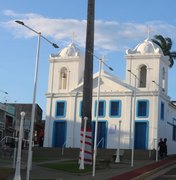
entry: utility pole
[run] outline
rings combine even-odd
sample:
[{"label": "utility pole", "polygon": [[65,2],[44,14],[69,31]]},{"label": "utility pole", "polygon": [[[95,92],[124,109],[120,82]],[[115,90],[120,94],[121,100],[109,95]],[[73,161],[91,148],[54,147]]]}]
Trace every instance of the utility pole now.
[{"label": "utility pole", "polygon": [[[88,0],[87,17],[87,24],[86,43],[85,62],[84,77],[83,94],[82,113],[82,117],[81,132],[83,132],[84,124],[84,118],[87,117],[86,136],[87,137],[88,136],[91,138],[90,136],[92,136],[91,127],[92,117],[92,97],[93,71],[93,62],[94,44],[94,24],[95,4],[95,0]],[[85,151],[89,151],[89,148],[92,149],[91,144],[90,147],[89,146],[87,150],[87,146],[85,146]],[[88,161],[92,163],[92,155],[91,157],[91,159]],[[85,164],[87,164],[86,162],[85,160]]]}]

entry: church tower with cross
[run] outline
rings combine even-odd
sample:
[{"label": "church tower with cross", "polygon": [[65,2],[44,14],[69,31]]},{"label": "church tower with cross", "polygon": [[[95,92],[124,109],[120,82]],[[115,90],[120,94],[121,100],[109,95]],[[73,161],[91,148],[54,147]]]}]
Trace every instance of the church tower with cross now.
[{"label": "church tower with cross", "polygon": [[135,49],[131,50],[129,48],[126,52],[126,62],[127,62],[126,66],[126,70],[127,74],[126,75],[126,79],[127,83],[133,86],[134,86],[134,78],[133,78],[131,73],[129,72],[133,72],[138,78],[136,83],[136,87],[140,88],[140,91],[149,91],[158,90],[164,93],[165,94],[167,94],[168,84],[168,75],[169,63],[168,56],[164,56],[162,50],[158,45],[154,43],[148,38],[147,38],[144,42],[137,45]]},{"label": "church tower with cross", "polygon": [[[134,126],[134,131],[135,147],[140,149],[140,144],[136,143],[143,140],[144,144],[148,142],[148,145],[158,143],[154,141],[164,136],[163,134],[166,130],[167,124],[167,117],[169,117],[168,111],[170,104],[170,99],[167,94],[168,86],[168,77],[169,61],[169,57],[164,55],[162,49],[156,44],[150,40],[149,35],[143,42],[139,44],[132,50],[130,49],[126,50],[126,83],[134,87],[135,95],[134,95],[136,100],[135,104],[135,108],[131,106],[133,113],[136,111],[133,116]],[[146,142],[146,137],[148,139]]]}]

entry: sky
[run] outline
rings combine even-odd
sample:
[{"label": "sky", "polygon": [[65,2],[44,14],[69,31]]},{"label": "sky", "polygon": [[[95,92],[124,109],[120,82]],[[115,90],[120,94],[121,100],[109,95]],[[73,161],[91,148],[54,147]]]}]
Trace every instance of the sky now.
[{"label": "sky", "polygon": [[[39,32],[48,39],[59,46],[59,49],[55,49],[45,40],[41,39],[39,68],[37,86],[36,101],[43,110],[43,118],[45,118],[45,106],[46,101],[45,94],[47,91],[49,67],[48,59],[50,54],[57,54],[73,40],[83,52],[85,47],[86,31],[87,7],[87,0],[53,0],[49,1],[39,0],[0,0],[1,4],[0,9],[0,102],[17,103],[32,103],[34,86],[34,76],[37,45],[37,35],[25,27],[20,25],[15,22],[17,20],[23,21],[25,24]],[[125,77],[125,53],[126,49],[134,49],[136,45],[144,41],[147,37],[147,31],[150,30],[150,36],[152,39],[154,35],[159,34],[172,39],[173,43],[172,51],[176,51],[176,13],[175,9],[176,5],[176,0],[120,0],[95,0],[95,25],[94,54],[99,57],[105,56],[105,62],[115,70],[111,73],[124,81]],[[169,71],[168,94],[172,100],[176,100],[176,85],[173,81],[176,75],[176,61],[174,65]],[[94,72],[98,72],[98,61],[95,57],[94,62]],[[3,91],[8,92],[8,94],[3,93]]]}]

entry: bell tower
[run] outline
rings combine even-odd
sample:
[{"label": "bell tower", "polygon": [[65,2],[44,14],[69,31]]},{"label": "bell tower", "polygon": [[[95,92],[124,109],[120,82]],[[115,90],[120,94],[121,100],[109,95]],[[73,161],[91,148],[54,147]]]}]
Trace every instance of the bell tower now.
[{"label": "bell tower", "polygon": [[48,94],[49,93],[55,93],[64,92],[68,92],[72,89],[76,87],[80,82],[82,82],[83,77],[84,65],[84,60],[82,52],[78,48],[74,43],[70,43],[69,45],[62,50],[61,51],[59,54],[54,55],[52,54],[49,59],[50,66],[49,71]]},{"label": "bell tower", "polygon": [[144,42],[138,44],[134,50],[128,49],[126,52],[126,82],[130,85],[135,86],[135,79],[132,73],[135,74],[137,79],[136,84],[136,88],[139,88],[141,92],[142,91],[155,91],[153,90],[161,91],[166,94],[167,94],[168,79],[168,71],[169,63],[168,56],[164,56],[161,48],[156,44],[147,38]]}]

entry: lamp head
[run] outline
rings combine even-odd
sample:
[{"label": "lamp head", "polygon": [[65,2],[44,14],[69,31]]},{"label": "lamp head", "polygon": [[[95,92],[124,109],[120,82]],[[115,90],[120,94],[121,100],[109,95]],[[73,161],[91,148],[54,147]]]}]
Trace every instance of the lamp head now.
[{"label": "lamp head", "polygon": [[131,72],[131,70],[126,70],[129,72]]},{"label": "lamp head", "polygon": [[56,44],[54,43],[52,44],[54,48],[58,48],[60,47]]},{"label": "lamp head", "polygon": [[111,67],[108,68],[112,71],[113,71],[115,70]]},{"label": "lamp head", "polygon": [[17,20],[15,22],[21,25],[24,25],[24,22]]}]

